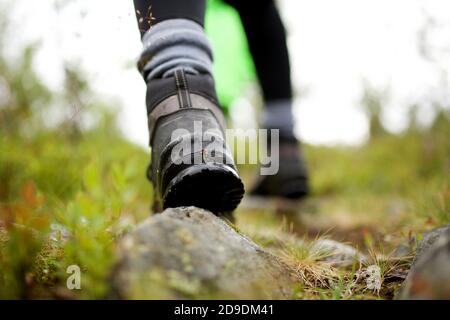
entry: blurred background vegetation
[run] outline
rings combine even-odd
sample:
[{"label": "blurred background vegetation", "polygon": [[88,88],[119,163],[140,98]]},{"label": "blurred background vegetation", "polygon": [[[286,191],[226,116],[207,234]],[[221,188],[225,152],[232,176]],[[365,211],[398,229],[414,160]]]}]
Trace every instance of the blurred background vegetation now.
[{"label": "blurred background vegetation", "polygon": [[[0,298],[101,298],[108,292],[108,279],[114,260],[114,240],[150,214],[152,190],[144,175],[148,161],[148,153],[125,139],[116,126],[116,108],[91,89],[82,69],[68,61],[64,67],[65,79],[61,90],[56,91],[48,88],[33,69],[33,60],[40,44],[36,43],[23,47],[19,56],[12,60],[5,55],[8,45],[4,35],[8,27],[8,16],[0,14],[0,178]],[[312,180],[313,196],[298,209],[303,217],[296,232],[306,234],[313,228],[320,233],[336,227],[335,231],[362,230],[363,245],[370,245],[371,237],[379,236],[376,240],[389,249],[428,229],[450,222],[450,129],[449,106],[432,104],[437,114],[432,125],[426,128],[416,125],[417,108],[411,106],[408,130],[395,135],[386,131],[380,118],[385,93],[367,85],[361,97],[361,105],[370,121],[370,138],[363,146],[345,147],[305,146]],[[237,226],[257,239],[255,228],[282,224],[277,211],[269,208],[255,211],[244,208],[237,210]],[[73,264],[79,265],[83,271],[82,290],[72,292],[66,288],[66,267]],[[256,168],[242,168],[244,176],[248,177]],[[342,240],[354,241],[348,234]]]}]

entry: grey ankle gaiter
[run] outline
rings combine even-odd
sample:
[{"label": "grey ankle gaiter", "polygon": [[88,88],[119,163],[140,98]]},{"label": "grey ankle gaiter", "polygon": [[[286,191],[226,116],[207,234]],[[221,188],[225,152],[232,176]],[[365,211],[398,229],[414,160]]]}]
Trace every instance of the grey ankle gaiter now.
[{"label": "grey ankle gaiter", "polygon": [[294,128],[294,119],[292,111],[292,103],[291,99],[281,99],[267,102],[263,110],[261,117],[261,127],[268,129],[279,129],[280,138],[290,138],[295,139]]},{"label": "grey ankle gaiter", "polygon": [[170,77],[176,69],[183,68],[186,73],[193,74],[207,74],[212,75],[212,51],[211,46],[203,29],[198,23],[185,19],[169,19],[161,22],[151,27],[145,34],[142,39],[144,48],[139,60],[138,67],[147,82],[153,79]]}]

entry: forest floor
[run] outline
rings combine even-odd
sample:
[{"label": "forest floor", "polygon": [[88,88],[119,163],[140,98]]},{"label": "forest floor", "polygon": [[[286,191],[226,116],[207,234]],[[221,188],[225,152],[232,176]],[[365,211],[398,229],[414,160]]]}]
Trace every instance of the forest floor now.
[{"label": "forest floor", "polygon": [[[312,195],[303,201],[294,203],[268,199],[254,200],[247,198],[236,211],[235,227],[256,242],[303,272],[292,295],[292,299],[391,299],[403,280],[414,253],[414,246],[424,232],[450,222],[450,127],[448,117],[441,115],[430,130],[412,129],[400,135],[378,134],[361,147],[321,147],[305,145],[305,149],[311,177]],[[146,152],[124,140],[106,117],[100,126],[90,131],[82,131],[75,127],[48,129],[29,135],[25,132],[3,132],[0,138],[0,298],[102,298],[110,288],[108,278],[115,261],[115,240],[149,215],[152,198],[151,185],[143,178],[149,157]],[[311,244],[322,237],[351,245],[368,258],[364,261],[344,267],[334,266],[312,251]],[[70,290],[66,288],[67,267],[75,263],[83,271],[82,290]],[[375,283],[369,283],[360,276],[376,265],[379,274]],[[240,168],[248,190],[257,168]],[[399,248],[406,249],[406,253],[399,255]]]}]

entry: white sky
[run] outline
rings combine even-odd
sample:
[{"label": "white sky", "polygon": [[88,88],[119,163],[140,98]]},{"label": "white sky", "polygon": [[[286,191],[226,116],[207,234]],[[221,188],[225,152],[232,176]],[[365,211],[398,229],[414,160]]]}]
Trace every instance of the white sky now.
[{"label": "white sky", "polygon": [[[418,50],[417,33],[425,20],[424,10],[445,27],[433,33],[430,40],[438,52],[448,52],[437,57],[441,66],[450,72],[450,14],[450,1],[446,0],[333,0],[279,0],[280,8],[287,28],[294,85],[300,91],[307,91],[306,96],[295,99],[295,116],[298,121],[297,132],[302,139],[311,143],[334,143],[355,144],[363,142],[367,135],[367,122],[359,106],[363,79],[380,88],[391,85],[391,98],[383,115],[384,124],[392,131],[401,131],[405,125],[406,106],[418,102],[423,108],[421,115],[423,122],[431,121],[433,113],[426,105],[432,99],[437,99],[448,106],[450,102],[449,88],[442,87],[442,75],[437,67],[421,57]],[[17,27],[10,52],[14,56],[14,44],[40,38],[42,45],[36,60],[36,68],[51,88],[59,89],[63,81],[62,60],[76,61],[88,73],[90,82],[96,92],[107,97],[114,97],[120,102],[121,112],[119,123],[126,136],[140,145],[146,146],[148,137],[145,107],[145,84],[133,66],[141,47],[131,0],[79,0],[71,2],[62,12],[56,13],[53,7],[53,1],[16,1],[16,9],[10,14]]]}]

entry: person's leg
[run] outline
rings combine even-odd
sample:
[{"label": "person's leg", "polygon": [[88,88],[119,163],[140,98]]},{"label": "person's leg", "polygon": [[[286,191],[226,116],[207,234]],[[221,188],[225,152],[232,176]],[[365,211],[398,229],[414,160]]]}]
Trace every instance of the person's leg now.
[{"label": "person's leg", "polygon": [[272,0],[259,0],[258,2],[235,0],[226,0],[224,1],[234,7],[239,13],[248,40],[248,44],[255,64],[256,70],[261,87],[265,103],[265,112],[262,125],[266,127],[281,127],[280,136],[289,136],[293,135],[293,123],[291,113],[292,92],[290,72],[290,64],[286,42],[286,37],[285,30],[278,12]]},{"label": "person's leg", "polygon": [[290,99],[292,98],[292,94],[290,74],[290,66],[287,47],[285,37],[285,30],[278,12],[272,0],[260,0],[257,2],[237,0],[226,0],[224,1],[235,8],[239,14],[248,40],[249,48],[251,52],[265,100],[268,101]]},{"label": "person's leg", "polygon": [[186,19],[197,23],[202,26],[204,25],[205,7],[205,0],[168,0],[164,1],[152,0],[133,0],[134,2],[135,12],[138,24],[142,37],[148,29],[149,30],[151,25],[155,25],[160,22],[172,19]]},{"label": "person's leg", "polygon": [[307,174],[300,148],[294,133],[294,123],[292,111],[292,89],[290,71],[290,64],[286,39],[286,33],[281,18],[273,0],[260,0],[256,2],[237,0],[223,0],[238,11],[247,37],[250,51],[252,55],[264,98],[264,108],[262,114],[261,127],[268,129],[280,129],[280,170],[277,175],[262,177],[254,190],[255,194],[274,195],[279,195],[291,197],[301,197],[309,192]]},{"label": "person's leg", "polygon": [[[203,29],[203,22],[205,11],[205,0],[134,0],[137,18],[144,48],[138,63],[138,67],[147,84],[147,94],[146,99],[152,156],[149,175],[155,190],[157,202],[164,208],[192,205],[207,209],[219,214],[233,210],[239,204],[244,192],[243,185],[238,175],[232,158],[224,142],[225,123],[222,112],[218,104],[212,74],[212,50]],[[215,142],[213,150],[210,148],[211,142]]]},{"label": "person's leg", "polygon": [[173,75],[175,68],[181,68],[191,74],[211,74],[212,62],[212,52],[211,47],[203,29],[205,10],[205,0],[134,0],[136,16],[144,47],[139,63],[140,70],[147,81],[157,78],[164,78]]}]

